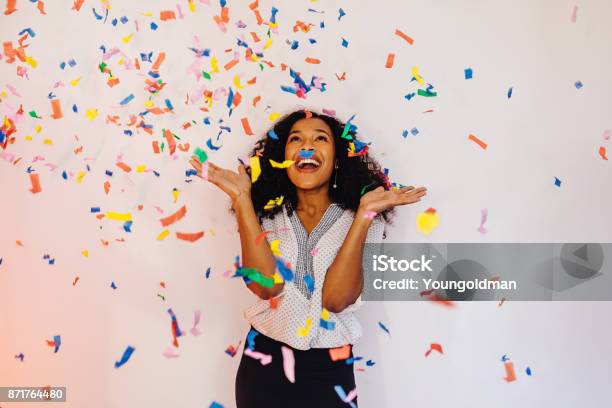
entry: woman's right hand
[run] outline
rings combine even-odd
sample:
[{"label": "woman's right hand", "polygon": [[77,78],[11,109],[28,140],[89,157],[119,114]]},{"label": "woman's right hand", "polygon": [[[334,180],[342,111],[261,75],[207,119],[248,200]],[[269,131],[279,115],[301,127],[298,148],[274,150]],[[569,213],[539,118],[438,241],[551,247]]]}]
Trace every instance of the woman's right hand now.
[{"label": "woman's right hand", "polygon": [[[251,183],[251,179],[245,168],[242,164],[237,167],[237,172],[222,168],[208,161],[204,164],[207,165],[207,180],[214,184],[226,193],[234,203],[241,197],[250,197]],[[189,162],[197,172],[198,177],[204,178],[202,174],[202,164],[197,156],[193,155]]]}]

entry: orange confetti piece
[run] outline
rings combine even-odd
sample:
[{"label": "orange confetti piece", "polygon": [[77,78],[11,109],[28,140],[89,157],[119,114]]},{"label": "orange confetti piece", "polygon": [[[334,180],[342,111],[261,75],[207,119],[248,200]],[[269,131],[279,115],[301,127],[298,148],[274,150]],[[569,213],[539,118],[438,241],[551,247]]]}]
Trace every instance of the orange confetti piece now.
[{"label": "orange confetti piece", "polygon": [[233,59],[224,65],[224,69],[227,71],[229,70],[239,62],[238,60],[234,59]]},{"label": "orange confetti piece", "polygon": [[470,140],[478,144],[482,149],[486,149],[487,148],[487,144],[483,141],[476,137],[475,135],[471,134],[470,134],[468,138]]},{"label": "orange confetti piece", "polygon": [[176,149],[176,145],[175,140],[172,134],[169,129],[164,129],[163,133],[166,139],[170,151],[170,155],[174,154]]},{"label": "orange confetti piece", "polygon": [[78,275],[73,281],[72,285],[75,286],[79,279]]},{"label": "orange confetti piece", "polygon": [[426,358],[433,350],[437,351],[441,354],[444,354],[441,345],[437,343],[431,343],[430,348],[430,349],[426,351],[425,356]]},{"label": "orange confetti piece", "polygon": [[508,382],[511,382],[516,380],[516,375],[514,369],[513,362],[508,362],[508,361],[504,363],[506,373],[506,377],[503,378]]},{"label": "orange confetti piece", "polygon": [[161,281],[160,284],[161,287],[164,288],[166,287],[166,285],[164,281]]},{"label": "orange confetti piece", "polygon": [[44,8],[44,4],[43,1],[39,0],[38,0],[37,5],[37,7],[41,14],[46,15]]},{"label": "orange confetti piece", "polygon": [[186,207],[185,205],[182,207],[177,211],[173,214],[167,217],[160,219],[162,226],[167,226],[172,224],[176,222],[184,217],[186,213]]},{"label": "orange confetti piece", "polygon": [[414,43],[414,40],[410,37],[398,29],[395,30],[395,35],[399,36],[411,45]]},{"label": "orange confetti piece", "polygon": [[255,32],[252,32],[250,33],[252,37],[254,42],[259,42],[260,40],[260,39]]},{"label": "orange confetti piece", "polygon": [[394,62],[395,54],[391,53],[390,52],[387,56],[387,58],[385,66],[387,68],[392,68],[394,64]]},{"label": "orange confetti piece", "polygon": [[162,63],[164,62],[166,54],[163,52],[161,52],[154,63],[151,68],[153,70],[158,70]]},{"label": "orange confetti piece", "polygon": [[278,297],[273,297],[269,299],[270,304],[270,308],[273,309],[277,309],[278,307],[279,301],[280,303],[280,298]]},{"label": "orange confetti piece", "polygon": [[255,107],[256,107],[257,103],[261,100],[261,96],[257,95],[259,96],[257,96],[253,99],[252,106]]},{"label": "orange confetti piece", "polygon": [[332,361],[345,360],[349,358],[350,356],[351,348],[350,344],[348,344],[341,347],[335,348],[330,348],[329,351],[330,356]]},{"label": "orange confetti piece", "polygon": [[59,119],[63,117],[62,111],[59,99],[53,99],[52,101],[51,99],[52,112],[53,112],[51,116],[53,119]]},{"label": "orange confetti piece", "polygon": [[84,2],[84,0],[75,0],[73,5],[72,10],[80,11],[80,9]]},{"label": "orange confetti piece", "polygon": [[312,64],[319,64],[320,62],[320,60],[316,58],[306,57],[305,60],[305,62]]},{"label": "orange confetti piece", "polygon": [[227,7],[222,7],[221,10],[221,21],[225,23],[228,23],[229,21],[229,8]]},{"label": "orange confetti piece", "polygon": [[31,188],[29,189],[33,194],[41,192],[41,187],[38,173],[30,173]]},{"label": "orange confetti piece", "polygon": [[5,15],[9,15],[15,11],[17,10],[15,6],[16,6],[16,0],[7,0],[6,8],[5,9],[4,13]]},{"label": "orange confetti piece", "polygon": [[105,181],[104,186],[104,190],[106,194],[108,194],[110,189],[111,184],[110,183],[109,181]]},{"label": "orange confetti piece", "polygon": [[118,162],[117,161],[116,166],[120,168],[126,172],[128,173],[132,170],[130,166],[123,162]]},{"label": "orange confetti piece", "polygon": [[19,246],[24,246],[23,242],[20,240],[16,240],[16,244]]},{"label": "orange confetti piece", "polygon": [[267,231],[261,231],[263,232],[259,233],[255,240],[256,246],[260,245],[260,244],[262,241],[267,235],[267,234],[271,232],[272,231],[265,230]]},{"label": "orange confetti piece", "polygon": [[600,146],[599,150],[599,154],[603,160],[608,160],[607,156],[606,155],[606,148],[604,146]]},{"label": "orange confetti piece", "polygon": [[170,10],[165,10],[160,12],[160,19],[163,21],[172,20],[176,19],[176,15],[175,15],[174,11]]},{"label": "orange confetti piece", "polygon": [[303,111],[305,112],[305,119],[307,119],[312,118],[313,115],[311,111],[307,110]]},{"label": "orange confetti piece", "polygon": [[159,154],[160,152],[159,144],[158,141],[152,141],[152,144],[153,150],[155,154]]},{"label": "orange confetti piece", "polygon": [[246,117],[241,119],[241,122],[244,130],[247,135],[253,135],[253,133],[249,123],[248,118],[247,119]]},{"label": "orange confetti piece", "polygon": [[183,240],[187,241],[192,242],[199,240],[204,234],[204,230],[199,232],[193,233],[188,233],[176,232],[176,234],[177,238]]}]

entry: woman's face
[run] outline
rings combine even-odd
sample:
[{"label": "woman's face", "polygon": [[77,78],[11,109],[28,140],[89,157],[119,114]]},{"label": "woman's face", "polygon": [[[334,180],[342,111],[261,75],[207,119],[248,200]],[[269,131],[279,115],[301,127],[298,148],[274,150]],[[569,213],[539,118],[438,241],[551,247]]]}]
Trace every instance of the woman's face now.
[{"label": "woman's face", "polygon": [[[318,118],[310,118],[306,119],[301,119],[294,123],[290,131],[285,148],[285,160],[293,160],[294,164],[286,169],[290,180],[297,188],[305,190],[317,188],[328,184],[334,167],[335,159],[335,145],[332,132],[329,126],[322,120]],[[300,149],[310,150],[314,150],[314,154],[308,159],[300,157]]]}]

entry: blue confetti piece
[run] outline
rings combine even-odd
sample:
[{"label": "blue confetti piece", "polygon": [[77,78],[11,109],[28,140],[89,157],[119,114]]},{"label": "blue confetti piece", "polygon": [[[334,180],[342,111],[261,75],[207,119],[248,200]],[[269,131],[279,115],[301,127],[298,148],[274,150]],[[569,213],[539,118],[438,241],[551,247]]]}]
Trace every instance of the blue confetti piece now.
[{"label": "blue confetti piece", "polygon": [[255,344],[255,337],[260,334],[259,332],[254,329],[250,329],[249,333],[247,334],[247,338],[248,348],[252,350],[254,350]]},{"label": "blue confetti piece", "polygon": [[220,0],[220,7],[225,7],[226,5],[226,0]]},{"label": "blue confetti piece", "polygon": [[507,92],[507,98],[510,99],[512,95],[513,91],[513,87],[510,87]]},{"label": "blue confetti piece", "polygon": [[583,83],[580,81],[576,81],[574,85],[575,85],[576,89],[579,89],[583,87]]},{"label": "blue confetti piece", "polygon": [[63,69],[65,68],[66,64],[67,63],[63,62],[60,64],[60,69],[64,70]]},{"label": "blue confetti piece", "polygon": [[312,293],[314,290],[314,280],[312,276],[310,275],[305,275],[304,278],[304,280],[306,284],[309,291],[310,292]]},{"label": "blue confetti piece", "polygon": [[346,39],[342,38],[342,46],[346,48],[347,48],[349,43]]},{"label": "blue confetti piece", "polygon": [[310,150],[308,150],[301,148],[300,151],[300,157],[303,158],[310,158],[312,157],[314,153],[314,149]]},{"label": "blue confetti piece", "polygon": [[276,266],[280,273],[283,278],[284,281],[291,281],[294,279],[294,275],[291,269],[287,267],[281,259],[275,256],[275,260]]},{"label": "blue confetti piece", "polygon": [[290,45],[290,48],[293,50],[297,49],[299,45],[299,42],[297,40],[293,40]]},{"label": "blue confetti piece", "polygon": [[212,140],[213,139],[209,138],[206,143],[207,147],[212,150],[214,151],[218,150],[223,146],[215,146],[212,144]]},{"label": "blue confetti piece", "polygon": [[197,175],[197,171],[194,169],[189,169],[187,170],[186,171],[186,177],[194,176]]},{"label": "blue confetti piece", "polygon": [[54,353],[57,353],[59,350],[61,343],[61,336],[59,335],[55,335],[53,339],[55,344]]},{"label": "blue confetti piece", "polygon": [[213,401],[209,407],[210,408],[224,408],[224,406],[214,401]]},{"label": "blue confetti piece", "polygon": [[376,364],[373,360],[367,360],[366,363],[367,366],[372,366]]},{"label": "blue confetti piece", "polygon": [[62,173],[62,178],[65,180],[67,180],[68,176],[66,171],[64,170]]},{"label": "blue confetti piece", "polygon": [[211,123],[210,119],[211,118],[208,117],[204,118],[203,123],[207,125],[210,125]]},{"label": "blue confetti piece", "polygon": [[408,130],[404,129],[406,130],[403,130],[402,135],[404,138],[407,138],[408,134]]},{"label": "blue confetti piece", "polygon": [[295,94],[296,92],[296,91],[293,87],[282,85],[281,84],[281,89],[282,91]]},{"label": "blue confetti piece", "polygon": [[279,140],[278,136],[277,135],[274,130],[275,129],[270,129],[267,133],[267,135],[271,138],[275,140]]},{"label": "blue confetti piece", "polygon": [[419,134],[419,132],[417,128],[413,128],[412,130],[411,128],[411,133],[414,137],[415,136]]},{"label": "blue confetti piece", "polygon": [[404,96],[405,99],[410,100],[417,95],[415,94],[417,93],[410,93]]},{"label": "blue confetti piece", "polygon": [[95,9],[96,8],[92,8],[92,10],[96,19],[99,20],[103,19],[103,16],[98,14],[97,13]]},{"label": "blue confetti piece", "polygon": [[91,207],[90,210],[91,213],[99,213],[100,211],[100,207]]},{"label": "blue confetti piece", "polygon": [[130,358],[132,354],[135,349],[131,346],[128,345],[123,354],[120,360],[115,362],[115,368],[118,368],[125,364]]},{"label": "blue confetti piece", "polygon": [[[335,384],[334,389],[339,397],[344,402],[347,397],[347,396],[341,385],[336,385]],[[351,408],[356,408],[356,404],[353,402],[351,401],[347,403],[349,404]]]},{"label": "blue confetti piece", "polygon": [[173,111],[173,107],[170,100],[169,99],[165,99],[165,104],[167,108],[171,111]]},{"label": "blue confetti piece", "polygon": [[131,233],[131,228],[133,221],[129,220],[131,221],[126,221],[123,226],[123,228],[126,232]]},{"label": "blue confetti piece", "polygon": [[105,173],[106,175],[111,177],[113,176],[113,172],[110,170],[106,170]]},{"label": "blue confetti piece", "polygon": [[338,21],[340,21],[341,18],[346,15],[346,14],[342,8],[340,8],[339,11]]},{"label": "blue confetti piece", "polygon": [[125,105],[127,104],[135,98],[136,97],[132,94],[131,94],[126,97],[120,102],[120,105]]},{"label": "blue confetti piece", "polygon": [[226,106],[229,108],[233,107],[232,106],[234,94],[233,90],[230,86],[229,89],[229,93]]},{"label": "blue confetti piece", "polygon": [[74,59],[70,59],[68,62],[69,66],[72,67],[76,66],[77,64],[75,60]]},{"label": "blue confetti piece", "polygon": [[124,135],[128,136],[132,136],[133,134],[132,130],[128,129],[127,129],[123,131]]},{"label": "blue confetti piece", "polygon": [[386,326],[381,322],[379,322],[379,327],[390,335],[390,332]]},{"label": "blue confetti piece", "polygon": [[129,20],[128,20],[127,16],[122,16],[120,19],[120,20],[122,24],[126,24]]},{"label": "blue confetti piece", "polygon": [[114,282],[113,280],[111,283],[111,288],[113,289],[117,289],[117,287],[115,283]]},{"label": "blue confetti piece", "polygon": [[158,26],[155,22],[151,22],[150,26],[151,30],[157,30]]},{"label": "blue confetti piece", "polygon": [[556,177],[555,178],[555,183],[554,181],[555,186],[560,187],[561,185],[561,180]]},{"label": "blue confetti piece", "polygon": [[473,72],[472,68],[466,68],[464,71],[466,81],[468,79],[472,79],[473,75]]},{"label": "blue confetti piece", "polygon": [[314,44],[317,43],[316,39],[312,38],[309,38],[308,40],[310,44]]},{"label": "blue confetti piece", "polygon": [[321,318],[320,321],[320,327],[321,327],[327,330],[334,330],[335,328],[335,322],[328,321]]},{"label": "blue confetti piece", "polygon": [[526,374],[529,376],[533,375],[532,374],[532,372],[529,366],[528,368],[527,366],[526,370]]},{"label": "blue confetti piece", "polygon": [[153,174],[157,177],[161,176],[160,175],[160,173],[155,170],[153,170]]},{"label": "blue confetti piece", "polygon": [[170,307],[167,311],[170,314],[171,318],[172,326],[176,327],[176,337],[181,337],[184,333],[180,330],[177,319],[174,313]]},{"label": "blue confetti piece", "polygon": [[505,362],[509,360],[509,359],[506,354],[504,354],[501,359],[501,362]]},{"label": "blue confetti piece", "polygon": [[117,18],[114,18],[111,22],[112,25],[115,26],[116,26],[118,21]]},{"label": "blue confetti piece", "polygon": [[276,23],[276,14],[278,13],[278,9],[276,7],[272,7],[271,10],[271,15],[270,22],[272,23]]},{"label": "blue confetti piece", "polygon": [[78,113],[78,108],[76,104],[73,104],[72,109],[72,110],[74,113]]},{"label": "blue confetti piece", "polygon": [[32,38],[36,36],[35,32],[30,28],[26,28],[24,29],[18,33],[19,36],[23,35],[26,31]]},{"label": "blue confetti piece", "polygon": [[210,277],[211,271],[211,267],[208,267],[205,274],[206,279],[208,279]]}]

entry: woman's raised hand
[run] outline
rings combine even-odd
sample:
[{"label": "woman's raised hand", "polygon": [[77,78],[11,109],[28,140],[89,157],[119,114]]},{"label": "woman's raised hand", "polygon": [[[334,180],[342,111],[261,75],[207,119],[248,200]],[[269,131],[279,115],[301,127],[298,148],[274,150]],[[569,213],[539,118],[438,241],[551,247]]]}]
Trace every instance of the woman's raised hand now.
[{"label": "woman's raised hand", "polygon": [[399,205],[411,204],[419,201],[426,193],[426,187],[415,188],[414,186],[409,186],[398,189],[385,190],[381,185],[379,187],[364,194],[361,198],[359,209],[365,211],[372,211],[378,213]]},{"label": "woman's raised hand", "polygon": [[[227,194],[233,202],[241,196],[250,197],[251,183],[251,179],[245,168],[242,164],[237,167],[237,172],[222,168],[208,161],[204,164],[207,166],[207,175],[206,179],[217,186]],[[202,173],[202,164],[197,156],[193,155],[189,162],[197,172],[197,175],[202,178],[205,178]]]}]

